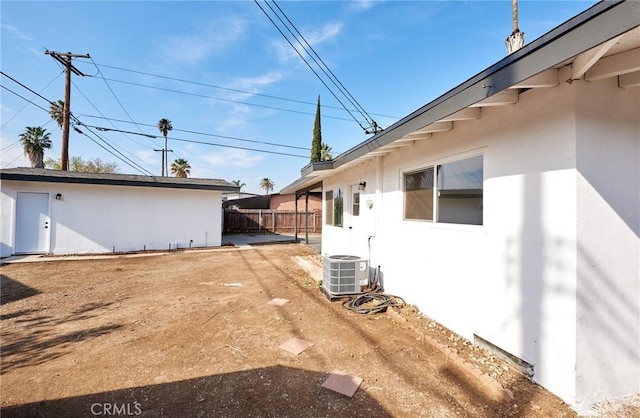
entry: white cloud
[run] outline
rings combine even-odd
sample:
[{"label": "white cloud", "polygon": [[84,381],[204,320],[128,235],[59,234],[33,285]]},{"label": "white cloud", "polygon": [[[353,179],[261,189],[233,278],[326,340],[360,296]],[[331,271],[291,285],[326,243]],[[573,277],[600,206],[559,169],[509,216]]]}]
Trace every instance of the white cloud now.
[{"label": "white cloud", "polygon": [[[0,168],[25,167],[30,167],[30,161],[25,155],[21,144],[17,141],[6,141],[3,139],[0,146],[2,147],[2,153],[0,153]],[[45,154],[45,160],[49,155]]]},{"label": "white cloud", "polygon": [[228,98],[234,100],[245,100],[251,97],[253,94],[258,93],[267,87],[282,80],[287,75],[283,72],[279,71],[271,71],[271,72],[261,75],[253,77],[237,77],[231,80],[226,86],[227,88],[235,90],[240,90],[244,92],[229,92]]},{"label": "white cloud", "polygon": [[352,11],[358,12],[367,11],[371,9],[376,3],[380,3],[382,1],[378,0],[353,0],[348,2],[348,9]]},{"label": "white cloud", "polygon": [[18,28],[12,25],[4,23],[1,25],[2,31],[7,33],[11,39],[16,39],[26,41],[32,40],[33,38],[32,36],[22,31]]},{"label": "white cloud", "polygon": [[161,161],[160,153],[154,151],[146,150],[139,150],[135,152],[135,154],[138,158],[147,164],[154,166],[158,165]]},{"label": "white cloud", "polygon": [[[304,37],[310,46],[314,48],[321,44],[333,40],[342,32],[343,22],[331,22],[326,24],[318,30],[314,30],[308,33],[302,32]],[[291,46],[288,42],[283,40],[274,43],[274,47],[278,58],[281,63],[287,63],[294,59],[299,59],[298,51],[303,57],[307,58],[307,54],[298,42],[292,42],[296,50],[293,50]],[[307,47],[304,41],[300,38],[300,42],[306,47]]]},{"label": "white cloud", "polygon": [[168,62],[176,62],[176,53],[177,51],[181,63],[191,65],[197,64],[203,62],[211,56],[222,52],[232,47],[236,42],[244,37],[247,23],[242,19],[225,19],[211,22],[205,29],[195,33],[180,35],[167,39],[161,40],[160,51],[165,54],[164,60]]}]

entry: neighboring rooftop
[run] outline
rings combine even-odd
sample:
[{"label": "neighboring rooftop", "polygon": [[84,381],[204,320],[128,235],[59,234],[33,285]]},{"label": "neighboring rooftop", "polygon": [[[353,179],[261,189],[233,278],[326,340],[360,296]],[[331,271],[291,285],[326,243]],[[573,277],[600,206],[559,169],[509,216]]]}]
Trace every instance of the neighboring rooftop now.
[{"label": "neighboring rooftop", "polygon": [[36,182],[111,185],[166,188],[211,190],[237,192],[239,187],[220,179],[187,178],[171,177],[161,177],[125,174],[92,173],[54,170],[30,168],[11,168],[7,169],[0,169],[0,180],[10,180]]}]

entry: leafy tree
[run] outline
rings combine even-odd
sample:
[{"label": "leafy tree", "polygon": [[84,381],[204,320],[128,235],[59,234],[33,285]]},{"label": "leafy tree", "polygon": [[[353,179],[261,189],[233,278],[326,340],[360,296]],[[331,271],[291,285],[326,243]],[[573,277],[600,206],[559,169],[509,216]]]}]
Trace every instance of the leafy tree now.
[{"label": "leafy tree", "polygon": [[23,146],[24,154],[28,157],[33,168],[44,168],[44,150],[51,148],[50,133],[47,133],[46,130],[41,127],[26,127],[25,132],[19,135],[21,142]]},{"label": "leafy tree", "polygon": [[190,173],[191,167],[187,160],[181,158],[174,160],[171,166],[171,173],[176,177],[187,178]]},{"label": "leafy tree", "polygon": [[318,96],[318,99],[316,112],[314,125],[312,142],[311,155],[311,162],[316,162],[321,161],[321,148],[322,144],[321,127],[320,102],[320,96]]},{"label": "leafy tree", "polygon": [[163,152],[162,169],[162,175],[163,177],[167,175],[168,169],[167,148],[168,150],[167,143],[167,138],[168,132],[173,129],[171,121],[165,118],[164,118],[159,121],[157,126],[159,130],[165,138],[165,143]]},{"label": "leafy tree", "polygon": [[321,146],[321,156],[320,161],[326,161],[331,160],[333,159],[332,152],[332,148],[327,144],[323,142]]},{"label": "leafy tree", "polygon": [[[81,157],[75,156],[70,158],[69,167],[70,171],[80,172],[103,173],[118,173],[118,167],[116,163],[110,162],[103,162],[99,157],[94,160],[83,160]],[[45,162],[46,168],[57,170],[61,169],[60,159],[48,158]]]},{"label": "leafy tree", "polygon": [[235,187],[236,186],[240,188],[240,191],[245,185],[246,187],[246,183],[242,182],[240,181],[242,180],[233,180],[232,183]]},{"label": "leafy tree", "polygon": [[274,189],[275,185],[272,180],[266,177],[261,180],[259,184],[260,188],[264,189],[267,194]]},{"label": "leafy tree", "polygon": [[49,111],[51,118],[57,123],[60,128],[62,128],[64,120],[64,106],[65,104],[63,100],[59,100],[51,104]]}]

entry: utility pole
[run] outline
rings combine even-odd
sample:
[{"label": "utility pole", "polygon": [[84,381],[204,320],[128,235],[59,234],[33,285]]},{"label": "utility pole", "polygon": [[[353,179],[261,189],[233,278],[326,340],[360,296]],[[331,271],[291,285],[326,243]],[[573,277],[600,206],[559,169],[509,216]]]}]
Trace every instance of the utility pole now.
[{"label": "utility pole", "polygon": [[69,158],[68,153],[69,135],[70,113],[71,79],[71,72],[80,76],[86,76],[72,64],[72,58],[90,58],[90,54],[73,54],[69,52],[64,53],[46,50],[45,54],[49,55],[65,67],[65,92],[63,118],[62,135],[61,156],[60,169],[64,171],[68,171],[68,162]]},{"label": "utility pole", "polygon": [[167,145],[165,142],[165,147],[162,149],[154,149],[154,151],[158,152],[162,152],[162,172],[161,176],[163,177],[168,176],[169,167],[168,166],[168,162],[167,158],[168,152],[173,152],[173,150],[169,149],[167,149]]}]

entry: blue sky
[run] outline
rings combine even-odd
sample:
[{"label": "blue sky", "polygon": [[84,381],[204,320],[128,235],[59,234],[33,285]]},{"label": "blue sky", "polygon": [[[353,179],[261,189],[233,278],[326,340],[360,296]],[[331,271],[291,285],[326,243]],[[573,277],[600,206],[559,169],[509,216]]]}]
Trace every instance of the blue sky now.
[{"label": "blue sky", "polygon": [[[273,180],[276,191],[297,179],[309,158],[317,96],[321,96],[323,141],[331,145],[334,156],[369,138],[301,59],[253,1],[1,1],[1,71],[53,102],[64,98],[64,74],[61,66],[43,51],[47,50],[91,55],[91,59],[74,59],[74,65],[87,77],[72,76],[71,111],[85,125],[155,135],[159,138],[90,129],[101,137],[86,134],[108,149],[114,148],[137,168],[132,167],[84,136],[71,131],[69,155],[118,163],[120,173],[141,174],[140,169],[160,176],[161,158],[158,150],[164,142],[155,124],[162,118],[171,119],[174,129],[169,135],[170,160],[186,158],[192,167],[192,177],[218,178],[245,182],[244,192],[263,193],[258,184],[265,176]],[[502,59],[506,54],[504,40],[511,32],[511,0],[491,1],[278,1],[279,6],[365,111],[384,128]],[[42,126],[50,132],[53,146],[44,157],[59,158],[61,131],[40,106],[48,110],[50,104],[8,78],[1,76],[1,167],[29,166],[17,138],[29,126]],[[592,1],[519,1],[519,25],[527,44],[597,2]],[[365,121],[334,87],[335,94],[366,128]]]}]

